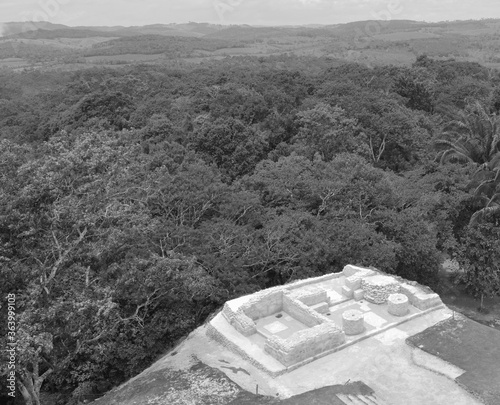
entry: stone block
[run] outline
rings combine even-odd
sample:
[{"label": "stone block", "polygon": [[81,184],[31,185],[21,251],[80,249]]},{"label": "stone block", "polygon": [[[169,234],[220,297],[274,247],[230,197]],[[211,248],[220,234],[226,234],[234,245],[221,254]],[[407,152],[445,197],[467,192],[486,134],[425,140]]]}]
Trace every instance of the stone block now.
[{"label": "stone block", "polygon": [[349,310],[344,312],[342,316],[343,324],[343,330],[346,335],[357,335],[363,333],[365,330],[364,321],[364,317],[362,312],[357,310]]},{"label": "stone block", "polygon": [[358,289],[353,292],[353,296],[354,300],[358,301],[363,299],[364,297],[364,291],[362,289]]},{"label": "stone block", "polygon": [[388,304],[388,310],[389,314],[396,316],[402,316],[406,315],[409,311],[409,300],[406,295],[399,293],[389,295],[387,300]]},{"label": "stone block", "polygon": [[342,294],[347,297],[350,298],[354,297],[353,296],[353,292],[352,289],[344,285],[342,288]]},{"label": "stone block", "polygon": [[425,310],[442,304],[442,302],[438,294],[434,293],[430,293],[432,294],[416,294],[414,302],[414,306],[421,310]]},{"label": "stone block", "polygon": [[361,288],[361,276],[360,278],[357,274],[346,278],[345,281],[345,286],[353,290],[357,290],[357,289]]}]

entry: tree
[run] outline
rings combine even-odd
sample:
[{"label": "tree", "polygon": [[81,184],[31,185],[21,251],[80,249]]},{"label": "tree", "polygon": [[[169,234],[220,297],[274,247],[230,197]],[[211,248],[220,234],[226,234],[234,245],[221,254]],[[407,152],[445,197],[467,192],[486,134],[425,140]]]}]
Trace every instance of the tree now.
[{"label": "tree", "polygon": [[443,133],[446,138],[435,141],[438,147],[446,149],[438,154],[439,161],[443,163],[450,159],[468,162],[475,165],[477,169],[470,184],[475,187],[475,194],[482,202],[483,208],[479,209],[471,218],[470,223],[474,224],[486,219],[500,209],[498,202],[499,198],[498,189],[500,181],[500,117],[488,113],[484,106],[477,102],[469,106],[466,111],[457,113],[455,119],[448,124]]},{"label": "tree", "polygon": [[311,159],[316,153],[320,154],[324,161],[330,161],[334,155],[342,153],[358,153],[364,156],[368,156],[368,148],[366,136],[361,130],[356,120],[348,117],[343,109],[337,106],[333,107],[324,103],[319,103],[312,108],[297,114],[298,127],[299,129],[296,138],[296,148]]},{"label": "tree", "polygon": [[[466,271],[462,279],[464,282],[468,291],[476,297],[481,297],[480,309],[483,310],[483,297],[500,295],[500,227],[492,223],[487,223],[474,226],[468,228],[462,240],[460,252],[457,258],[460,266]],[[497,223],[500,218],[497,214]]]},{"label": "tree", "polygon": [[445,127],[442,133],[443,137],[435,142],[436,146],[440,149],[442,149],[437,158],[442,164],[449,159],[455,159],[472,163],[478,165],[486,164],[491,161],[500,150],[500,119],[498,116],[489,114],[483,105],[477,102],[468,106],[465,111],[460,111],[453,114],[453,118]]},{"label": "tree", "polygon": [[394,91],[398,94],[407,99],[407,107],[432,113],[434,109],[434,98],[433,91],[434,83],[428,79],[429,73],[424,69],[413,68],[401,73],[394,84]]},{"label": "tree", "polygon": [[220,302],[217,282],[190,256],[171,251],[180,251],[193,228],[214,214],[224,186],[216,169],[208,167],[193,153],[174,143],[163,145],[149,154],[142,153],[140,132],[122,131],[56,135],[37,149],[37,155],[28,159],[30,150],[2,141],[0,164],[5,167],[5,176],[0,177],[6,195],[0,195],[1,276],[9,285],[1,285],[1,290],[14,287],[24,299],[20,308],[24,360],[20,367],[23,391],[35,405],[44,381],[61,390],[76,390],[74,395],[105,390],[146,366],[155,355],[196,325]]},{"label": "tree", "polygon": [[264,157],[267,146],[267,142],[262,133],[250,127],[245,126],[241,121],[233,118],[219,118],[213,121],[209,120],[204,121],[200,128],[193,135],[192,147],[209,162],[214,162],[221,170],[231,180],[251,172],[257,163]]}]

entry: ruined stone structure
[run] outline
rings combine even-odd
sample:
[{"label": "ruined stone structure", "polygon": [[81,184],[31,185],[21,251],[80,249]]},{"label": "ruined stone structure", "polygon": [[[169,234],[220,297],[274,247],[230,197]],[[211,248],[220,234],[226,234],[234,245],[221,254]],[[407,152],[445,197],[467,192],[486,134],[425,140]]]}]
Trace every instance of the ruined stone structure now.
[{"label": "ruined stone structure", "polygon": [[377,270],[348,265],[341,272],[300,281],[287,285],[268,289],[227,302],[221,312],[208,324],[208,334],[218,341],[272,375],[278,375],[333,352],[406,321],[442,306],[439,296],[418,284],[385,274]]}]

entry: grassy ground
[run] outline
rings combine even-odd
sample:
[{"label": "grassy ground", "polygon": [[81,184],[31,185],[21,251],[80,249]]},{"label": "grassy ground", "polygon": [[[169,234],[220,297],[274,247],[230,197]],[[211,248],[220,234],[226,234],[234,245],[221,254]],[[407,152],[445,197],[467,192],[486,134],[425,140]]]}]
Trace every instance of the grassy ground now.
[{"label": "grassy ground", "polygon": [[449,319],[407,339],[409,343],[466,371],[455,380],[460,384],[483,399],[489,405],[500,405],[500,332],[464,317],[460,316],[455,319]]}]

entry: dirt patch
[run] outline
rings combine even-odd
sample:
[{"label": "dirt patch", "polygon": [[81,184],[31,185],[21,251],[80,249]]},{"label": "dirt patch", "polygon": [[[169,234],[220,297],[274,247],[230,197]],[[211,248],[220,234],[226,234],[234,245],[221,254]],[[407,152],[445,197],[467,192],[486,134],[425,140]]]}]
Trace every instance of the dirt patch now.
[{"label": "dirt patch", "polygon": [[352,395],[371,395],[375,392],[362,382],[350,382],[343,385],[336,385],[324,387],[285,399],[260,395],[243,390],[223,373],[198,361],[189,370],[180,370],[164,369],[148,373],[139,377],[133,381],[111,391],[103,397],[93,402],[94,405],[182,405],[186,404],[215,405],[345,405],[335,394]]},{"label": "dirt patch", "polygon": [[141,376],[132,382],[119,387],[93,403],[97,405],[139,405],[148,404],[152,405],[175,404],[192,404],[225,405],[237,397],[241,390],[237,385],[230,380],[220,371],[207,366],[201,363],[197,363],[187,370],[174,370],[166,368],[158,371],[154,371]]},{"label": "dirt patch", "polygon": [[464,317],[452,318],[429,328],[422,332],[407,339],[407,342],[466,371],[455,380],[469,391],[481,397],[487,404],[496,405],[500,404],[500,332]]}]

